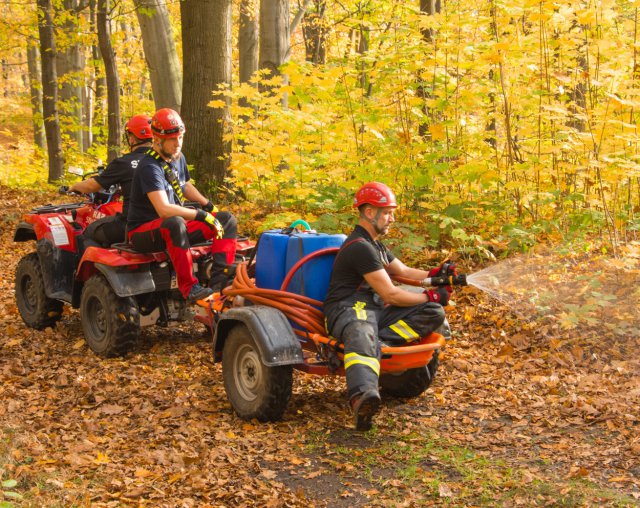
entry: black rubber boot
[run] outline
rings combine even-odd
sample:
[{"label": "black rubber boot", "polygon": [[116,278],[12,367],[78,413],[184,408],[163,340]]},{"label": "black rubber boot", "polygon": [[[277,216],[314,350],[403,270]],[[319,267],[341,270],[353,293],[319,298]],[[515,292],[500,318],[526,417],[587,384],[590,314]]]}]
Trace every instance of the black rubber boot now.
[{"label": "black rubber boot", "polygon": [[188,295],[187,299],[189,302],[194,303],[198,301],[206,298],[215,292],[210,289],[203,287],[196,283],[191,289]]},{"label": "black rubber boot", "polygon": [[235,276],[236,268],[236,263],[227,265],[223,268],[215,265],[213,267],[212,274],[208,286],[215,292],[220,292],[226,287],[232,283]]},{"label": "black rubber boot", "polygon": [[354,415],[354,422],[356,430],[361,431],[367,431],[371,429],[373,417],[378,413],[381,403],[381,399],[378,391],[373,388],[351,398],[351,405]]}]

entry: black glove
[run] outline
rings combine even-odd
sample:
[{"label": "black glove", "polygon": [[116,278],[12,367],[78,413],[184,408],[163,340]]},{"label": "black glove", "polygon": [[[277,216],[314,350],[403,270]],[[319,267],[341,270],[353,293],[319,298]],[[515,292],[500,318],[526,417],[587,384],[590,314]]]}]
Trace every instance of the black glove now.
[{"label": "black glove", "polygon": [[429,301],[441,304],[443,307],[448,304],[450,295],[450,291],[445,287],[439,287],[435,289],[425,290],[424,293],[429,297]]},{"label": "black glove", "polygon": [[218,211],[217,207],[210,201],[208,201],[205,205],[201,206],[204,211],[209,213],[216,212]]},{"label": "black glove", "polygon": [[69,191],[69,186],[65,185],[63,185],[59,187],[58,192],[59,194],[66,195]]},{"label": "black glove", "polygon": [[443,277],[456,276],[458,273],[456,264],[452,262],[443,262],[440,266],[429,271],[429,277]]},{"label": "black glove", "polygon": [[210,228],[216,232],[215,239],[222,239],[224,232],[224,230],[221,224],[212,214],[207,212],[203,210],[197,210],[195,220],[206,223]]}]

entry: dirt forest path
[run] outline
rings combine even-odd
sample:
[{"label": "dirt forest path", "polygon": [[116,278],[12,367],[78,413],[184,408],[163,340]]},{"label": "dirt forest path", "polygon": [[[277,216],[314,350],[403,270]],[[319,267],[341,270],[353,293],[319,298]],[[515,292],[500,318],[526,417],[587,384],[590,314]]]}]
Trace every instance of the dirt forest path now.
[{"label": "dirt forest path", "polygon": [[168,507],[245,506],[300,507],[415,506],[640,506],[640,362],[639,329],[622,336],[606,329],[564,331],[552,323],[523,322],[505,308],[472,287],[459,291],[448,314],[455,335],[444,351],[434,386],[419,398],[407,401],[386,398],[374,431],[366,434],[353,433],[345,401],[345,386],[342,378],[321,378],[294,373],[294,395],[281,423],[242,422],[233,414],[225,397],[220,366],[212,362],[208,336],[201,325],[146,329],[136,350],[122,359],[100,360],[85,346],[77,311],[67,308],[57,328],[37,332],[23,325],[14,302],[13,275],[18,260],[34,246],[13,243],[13,231],[22,211],[59,199],[56,195],[1,189],[0,205],[0,476],[7,501],[14,506],[164,506]]}]

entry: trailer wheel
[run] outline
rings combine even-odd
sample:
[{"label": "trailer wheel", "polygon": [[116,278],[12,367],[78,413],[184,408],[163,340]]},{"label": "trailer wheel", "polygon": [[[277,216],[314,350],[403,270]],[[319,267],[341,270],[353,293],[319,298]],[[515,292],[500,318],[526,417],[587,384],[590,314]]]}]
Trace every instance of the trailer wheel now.
[{"label": "trailer wheel", "polygon": [[230,332],[225,342],[222,357],[222,367],[224,384],[228,399],[239,417],[247,420],[255,418],[262,422],[280,420],[288,404],[292,391],[292,366],[288,365],[282,366],[268,367],[262,362],[260,352],[248,328],[242,324],[237,324]]},{"label": "trailer wheel", "polygon": [[27,326],[39,330],[53,326],[62,318],[63,302],[47,297],[39,259],[37,253],[30,253],[22,258],[17,265],[15,275],[15,289],[16,303],[21,316]]},{"label": "trailer wheel", "polygon": [[439,351],[435,350],[430,361],[425,367],[410,369],[398,374],[384,374],[380,376],[380,385],[386,393],[395,397],[404,398],[410,398],[419,396],[430,387],[435,377],[439,364]]},{"label": "trailer wheel", "polygon": [[114,292],[104,276],[98,274],[91,277],[84,285],[81,297],[80,308],[80,315],[86,341],[90,349],[100,356],[109,357],[123,355],[132,349],[136,342],[140,330],[138,309],[133,299],[118,297]]}]

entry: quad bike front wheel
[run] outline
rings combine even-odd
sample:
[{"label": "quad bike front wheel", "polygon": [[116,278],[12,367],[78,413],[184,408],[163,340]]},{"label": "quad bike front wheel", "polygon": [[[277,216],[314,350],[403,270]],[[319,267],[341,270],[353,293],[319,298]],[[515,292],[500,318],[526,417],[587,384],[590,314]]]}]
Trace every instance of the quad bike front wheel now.
[{"label": "quad bike front wheel", "polygon": [[21,316],[26,325],[37,330],[41,330],[47,327],[52,327],[62,318],[63,302],[47,297],[45,290],[45,285],[39,259],[37,253],[30,253],[22,258],[18,263],[15,274],[15,293],[17,306]]},{"label": "quad bike front wheel", "polygon": [[260,352],[248,328],[242,324],[238,324],[230,332],[225,342],[222,355],[222,367],[224,384],[228,399],[239,417],[247,420],[255,418],[262,422],[279,420],[287,407],[292,391],[292,369],[290,365],[269,367],[262,362]]},{"label": "quad bike front wheel", "polygon": [[398,374],[389,373],[380,375],[380,385],[385,392],[395,397],[404,398],[408,398],[417,397],[427,390],[434,380],[439,364],[439,351],[436,350],[428,364],[423,367],[410,369]]},{"label": "quad bike front wheel", "polygon": [[91,277],[84,285],[81,297],[80,308],[80,315],[86,341],[90,349],[100,356],[109,357],[123,355],[134,347],[140,330],[138,309],[133,299],[118,297],[114,292],[104,276],[98,274]]}]

